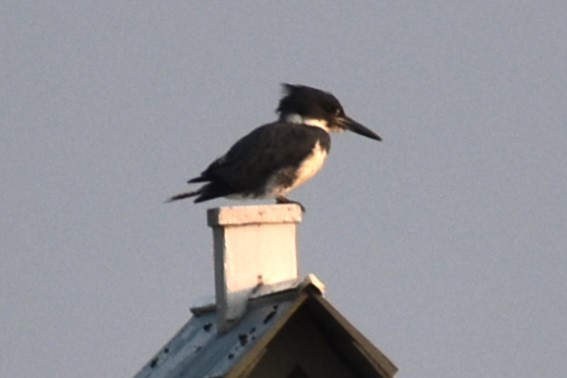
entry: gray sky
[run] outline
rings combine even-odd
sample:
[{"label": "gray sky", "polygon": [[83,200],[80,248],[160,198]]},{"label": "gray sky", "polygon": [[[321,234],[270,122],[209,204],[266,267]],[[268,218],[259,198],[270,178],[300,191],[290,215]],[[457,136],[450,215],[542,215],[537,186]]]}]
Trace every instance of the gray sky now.
[{"label": "gray sky", "polygon": [[282,82],[301,83],[329,90],[341,100],[348,114],[383,136],[383,144],[351,134],[335,135],[331,155],[322,173],[291,195],[309,209],[299,231],[302,273],[314,272],[327,286],[329,300],[400,367],[399,377],[564,377],[567,371],[567,38],[567,1],[511,1],[239,2],[138,1],[42,2],[4,1],[0,21],[1,63],[0,213],[0,377],[120,377],[133,375],[188,320],[190,303],[213,292],[211,232],[206,226],[205,209],[233,203],[223,199],[195,206],[190,202],[163,205],[164,198],[186,189],[185,183],[250,129],[273,120]]}]

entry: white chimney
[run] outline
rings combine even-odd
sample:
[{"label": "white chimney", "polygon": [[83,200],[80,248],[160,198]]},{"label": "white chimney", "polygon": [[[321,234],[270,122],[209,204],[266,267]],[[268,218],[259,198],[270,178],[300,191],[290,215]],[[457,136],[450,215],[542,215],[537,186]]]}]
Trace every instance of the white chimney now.
[{"label": "white chimney", "polygon": [[216,302],[218,325],[218,330],[222,332],[228,330],[246,310],[248,299],[257,290],[264,286],[277,284],[298,279],[297,243],[296,228],[302,217],[300,206],[292,204],[281,205],[224,207],[208,209],[208,225],[213,228]]}]

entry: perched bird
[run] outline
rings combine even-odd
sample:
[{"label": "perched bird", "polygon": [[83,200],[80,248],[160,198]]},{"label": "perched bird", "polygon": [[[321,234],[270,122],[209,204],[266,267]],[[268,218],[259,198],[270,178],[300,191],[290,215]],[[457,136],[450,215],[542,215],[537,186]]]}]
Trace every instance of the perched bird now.
[{"label": "perched bird", "polygon": [[190,179],[187,183],[206,183],[201,187],[194,191],[179,194],[169,198],[168,202],[194,197],[196,203],[220,197],[239,199],[262,198],[275,198],[277,204],[296,203],[304,210],[303,204],[287,199],[286,194],[313,177],[322,167],[330,148],[330,133],[348,130],[375,140],[382,141],[377,134],[347,116],[342,106],[335,96],[330,93],[309,86],[283,84],[284,94],[276,111],[280,115],[277,121],[259,127],[240,139],[221,157],[212,162],[198,177]]}]

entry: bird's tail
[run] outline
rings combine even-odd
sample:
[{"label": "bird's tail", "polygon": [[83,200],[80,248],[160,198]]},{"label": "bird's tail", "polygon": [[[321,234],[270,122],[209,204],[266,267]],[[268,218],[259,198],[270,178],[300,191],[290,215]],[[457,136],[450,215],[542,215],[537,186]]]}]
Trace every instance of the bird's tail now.
[{"label": "bird's tail", "polygon": [[167,199],[165,202],[168,203],[196,196],[200,194],[201,194],[201,190],[197,190],[197,191],[181,193],[173,196]]}]

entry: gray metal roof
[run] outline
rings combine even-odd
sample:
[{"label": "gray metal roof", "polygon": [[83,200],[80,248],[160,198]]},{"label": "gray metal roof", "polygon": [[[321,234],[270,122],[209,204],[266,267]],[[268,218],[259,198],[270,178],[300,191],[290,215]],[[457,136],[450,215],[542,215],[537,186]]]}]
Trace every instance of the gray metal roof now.
[{"label": "gray metal roof", "polygon": [[195,316],[150,360],[136,376],[136,378],[151,377],[174,377],[193,378],[236,377],[249,370],[258,362],[267,345],[298,310],[311,311],[334,338],[337,349],[350,361],[357,364],[366,377],[392,377],[398,369],[321,296],[321,290],[311,278],[290,289],[250,299],[247,311],[237,324],[226,333],[218,333],[216,314],[213,306],[203,307],[194,311]]},{"label": "gray metal roof", "polygon": [[163,349],[138,373],[137,378],[148,377],[184,377],[188,378],[219,377],[224,377],[241,357],[252,349],[260,338],[262,338],[287,311],[293,302],[292,297],[285,300],[267,301],[262,305],[251,307],[237,325],[228,332],[223,334],[217,334],[216,312],[209,312],[193,317]]}]

